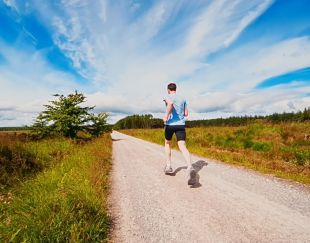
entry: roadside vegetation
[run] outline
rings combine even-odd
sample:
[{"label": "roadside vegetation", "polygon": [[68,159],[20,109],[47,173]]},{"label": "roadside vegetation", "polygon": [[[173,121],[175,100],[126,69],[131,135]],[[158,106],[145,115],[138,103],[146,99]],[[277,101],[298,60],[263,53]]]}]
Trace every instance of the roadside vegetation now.
[{"label": "roadside vegetation", "polygon": [[[112,141],[106,125],[106,115],[100,117],[92,114],[85,116],[93,120],[77,125],[78,117],[71,123],[67,121],[70,115],[59,112],[54,120],[49,118],[38,130],[27,132],[0,132],[0,242],[106,242],[108,238],[108,233],[110,226],[110,222],[107,212],[108,177],[111,164]],[[62,95],[63,99],[68,98]]]},{"label": "roadside vegetation", "polygon": [[[272,174],[278,177],[289,179],[310,185],[310,126],[309,121],[301,122],[296,122],[274,123],[262,120],[258,120],[247,125],[233,126],[211,126],[191,128],[187,128],[187,144],[190,151],[195,154],[222,161],[228,163],[238,165],[268,174]],[[163,129],[130,129],[120,131],[155,143],[164,144],[164,134]],[[176,149],[177,148],[175,139],[173,145]]]}]

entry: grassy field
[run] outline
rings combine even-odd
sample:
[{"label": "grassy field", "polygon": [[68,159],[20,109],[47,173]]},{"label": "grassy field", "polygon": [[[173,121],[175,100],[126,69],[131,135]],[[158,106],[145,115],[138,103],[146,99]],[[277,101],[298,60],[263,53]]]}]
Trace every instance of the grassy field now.
[{"label": "grassy field", "polygon": [[[310,134],[310,123],[287,123],[274,125],[263,122],[245,126],[229,127],[215,127],[191,128],[187,129],[187,144],[190,151],[195,154],[248,168],[268,174],[271,174],[281,178],[289,179],[306,184],[310,184],[310,141],[306,134]],[[130,130],[121,130],[121,132],[147,140],[155,143],[164,144],[164,134],[163,129],[132,129]],[[173,147],[177,147],[174,139]]]},{"label": "grassy field", "polygon": [[37,141],[30,141],[26,134],[20,134],[0,133],[0,188],[0,242],[63,242],[67,241],[76,242],[106,242],[110,222],[107,213],[106,203],[108,186],[108,175],[111,164],[111,139],[109,133],[97,139],[86,143],[62,138]]}]

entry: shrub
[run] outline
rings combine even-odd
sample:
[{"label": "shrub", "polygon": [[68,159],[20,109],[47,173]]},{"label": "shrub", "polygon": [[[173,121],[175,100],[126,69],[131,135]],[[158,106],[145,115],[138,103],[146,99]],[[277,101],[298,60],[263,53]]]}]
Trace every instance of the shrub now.
[{"label": "shrub", "polygon": [[56,94],[57,99],[49,102],[51,104],[45,105],[46,109],[38,115],[35,122],[32,127],[32,131],[37,137],[41,138],[53,135],[59,135],[72,138],[76,138],[78,132],[85,130],[94,136],[98,136],[106,131],[107,121],[108,116],[107,113],[101,113],[96,115],[89,112],[95,108],[93,107],[83,107],[79,105],[86,101],[84,94],[76,92],[67,96]]},{"label": "shrub", "polygon": [[35,157],[35,155],[26,150],[24,147],[19,144],[9,145],[0,144],[0,188],[5,189],[8,187],[12,186],[16,183],[24,178],[41,170],[42,166],[38,162]]},{"label": "shrub", "polygon": [[251,138],[246,138],[244,139],[243,140],[243,147],[246,149],[248,149],[252,147],[254,143],[253,142]]},{"label": "shrub", "polygon": [[296,150],[298,151],[295,151],[295,156],[296,162],[298,165],[302,165],[302,166],[306,165],[310,163],[310,151],[298,150],[300,151]]},{"label": "shrub", "polygon": [[262,142],[254,142],[252,146],[253,150],[267,152],[269,152],[271,149],[272,148],[270,144]]}]

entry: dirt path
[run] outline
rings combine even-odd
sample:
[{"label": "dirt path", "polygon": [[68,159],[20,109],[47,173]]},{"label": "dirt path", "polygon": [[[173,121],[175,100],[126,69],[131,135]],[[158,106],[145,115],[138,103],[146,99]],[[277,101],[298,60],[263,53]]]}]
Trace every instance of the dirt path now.
[{"label": "dirt path", "polygon": [[199,183],[191,189],[187,184],[186,179],[185,163],[181,154],[173,150],[173,167],[176,171],[174,176],[164,175],[163,170],[165,160],[163,147],[113,131],[113,155],[114,163],[112,173],[112,194],[111,199],[112,211],[116,220],[116,224],[114,232],[114,242],[235,242],[310,242],[310,188],[253,172],[219,163],[203,158],[193,156],[194,166],[199,176]]}]

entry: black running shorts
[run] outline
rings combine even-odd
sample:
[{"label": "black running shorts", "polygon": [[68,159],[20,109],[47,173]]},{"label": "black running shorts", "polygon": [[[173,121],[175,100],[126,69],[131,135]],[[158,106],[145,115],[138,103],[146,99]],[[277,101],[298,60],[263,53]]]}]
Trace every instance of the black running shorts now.
[{"label": "black running shorts", "polygon": [[184,140],[184,142],[186,138],[185,125],[166,125],[165,128],[165,139],[170,141],[171,140],[174,133],[176,134],[177,140],[177,141]]}]

